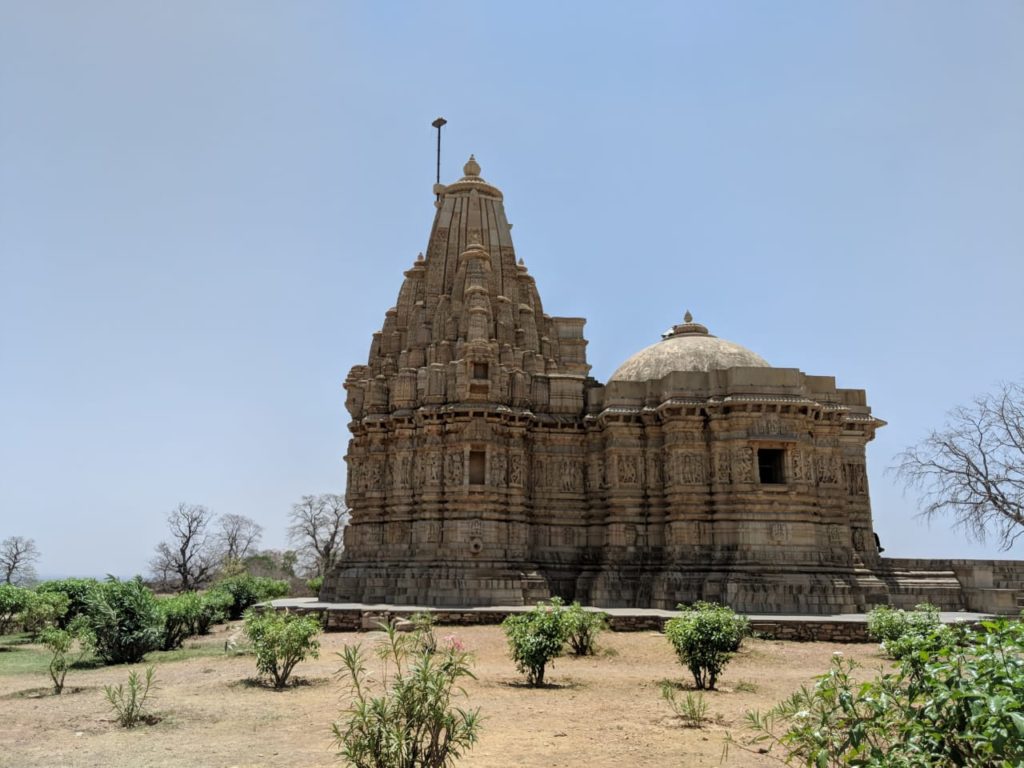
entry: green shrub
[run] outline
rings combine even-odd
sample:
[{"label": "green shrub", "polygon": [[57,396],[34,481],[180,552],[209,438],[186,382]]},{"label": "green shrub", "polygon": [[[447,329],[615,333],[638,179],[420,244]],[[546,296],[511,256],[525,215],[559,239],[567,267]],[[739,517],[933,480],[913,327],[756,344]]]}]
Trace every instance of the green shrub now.
[{"label": "green shrub", "polygon": [[142,582],[140,578],[124,581],[109,576],[89,598],[85,621],[95,640],[95,653],[107,664],[134,663],[142,660],[145,654],[161,647],[163,622],[160,609],[154,595]]},{"label": "green shrub", "polygon": [[879,605],[868,613],[867,633],[870,638],[879,642],[884,652],[892,658],[897,660],[920,652],[938,648],[949,642],[949,629],[942,626],[938,609],[932,605],[924,603],[918,605],[910,612]]},{"label": "green shrub", "polygon": [[240,619],[248,608],[260,602],[283,597],[288,594],[289,587],[287,582],[242,574],[218,581],[210,591],[226,593],[231,596],[232,602],[227,615],[232,620]]},{"label": "green shrub", "polygon": [[250,609],[245,616],[245,633],[252,644],[260,673],[271,677],[275,688],[283,688],[295,666],[309,656],[319,658],[319,636],[321,629],[318,619],[284,612],[272,611],[258,612]]},{"label": "green shrub", "polygon": [[68,608],[68,599],[65,595],[58,593],[39,593],[31,590],[26,604],[19,617],[19,621],[24,631],[29,632],[33,639],[37,638],[43,629],[52,626],[59,626],[60,619],[65,616]]},{"label": "green shrub", "polygon": [[186,592],[175,596],[162,598],[158,601],[162,622],[162,630],[161,649],[167,651],[182,647],[184,639],[194,634],[202,607],[202,599],[196,592]]},{"label": "green shrub", "polygon": [[386,639],[376,650],[383,669],[375,679],[367,672],[366,661],[360,646],[346,645],[339,654],[343,665],[338,674],[349,679],[351,702],[343,713],[345,721],[335,723],[332,729],[342,757],[358,768],[444,768],[451,765],[477,741],[480,727],[479,710],[469,710],[455,705],[455,699],[466,695],[459,682],[463,678],[472,678],[471,657],[454,642],[432,652],[426,650],[424,640],[416,634],[401,635],[388,625]]},{"label": "green shrub", "polygon": [[686,692],[685,698],[680,699],[675,685],[671,681],[661,681],[660,688],[662,697],[669,705],[675,714],[683,723],[684,727],[697,728],[703,727],[707,720],[709,706],[701,693]]},{"label": "green shrub", "polygon": [[318,596],[323,583],[323,576],[316,576],[306,581],[306,585],[314,596]]},{"label": "green shrub", "polygon": [[665,633],[674,648],[681,663],[692,672],[697,689],[714,689],[718,677],[749,631],[749,623],[746,618],[737,614],[727,607],[712,603],[699,602],[690,607],[680,606],[681,614],[665,623]]},{"label": "green shrub", "polygon": [[155,667],[147,666],[145,673],[145,677],[141,682],[137,671],[133,670],[129,673],[127,690],[122,683],[116,687],[110,686],[104,686],[105,695],[111,707],[114,711],[118,722],[122,727],[131,728],[150,718],[146,711],[146,703],[150,693],[155,687]]},{"label": "green shrub", "polygon": [[221,623],[227,620],[235,600],[227,591],[211,590],[201,594],[201,603],[200,610],[196,618],[196,622],[192,630],[192,634],[201,635],[209,634],[211,627],[215,624]]},{"label": "green shrub", "polygon": [[526,675],[528,684],[532,686],[543,686],[546,664],[561,654],[565,639],[564,610],[562,601],[558,598],[553,598],[548,604],[540,603],[529,613],[509,615],[502,623],[502,628],[507,638],[510,654],[518,670]]},{"label": "green shrub", "polygon": [[948,631],[949,644],[900,661],[898,668],[867,681],[854,678],[855,664],[836,654],[829,672],[764,714],[753,712],[746,716],[754,735],[745,743],[731,742],[751,751],[780,748],[783,760],[792,765],[897,767],[954,766],[977,768],[1024,765],[1024,627],[1018,622],[987,622],[977,631],[958,626]]},{"label": "green shrub", "polygon": [[92,639],[84,625],[84,620],[80,618],[65,629],[54,627],[47,627],[40,632],[40,642],[53,654],[48,668],[54,688],[54,693],[58,695],[62,693],[67,670],[74,664],[81,660],[91,648]]},{"label": "green shrub", "polygon": [[575,656],[593,655],[595,651],[595,642],[598,634],[607,629],[608,614],[601,612],[584,610],[578,602],[574,602],[565,610],[562,619],[566,639]]},{"label": "green shrub", "polygon": [[9,584],[0,584],[0,634],[8,634],[16,625],[16,620],[29,602],[31,593],[29,589]]},{"label": "green shrub", "polygon": [[65,596],[68,601],[67,611],[58,621],[58,628],[67,629],[71,622],[79,616],[86,613],[90,595],[99,587],[99,581],[89,578],[68,578],[43,582],[36,586],[35,591],[42,594],[60,594]]}]

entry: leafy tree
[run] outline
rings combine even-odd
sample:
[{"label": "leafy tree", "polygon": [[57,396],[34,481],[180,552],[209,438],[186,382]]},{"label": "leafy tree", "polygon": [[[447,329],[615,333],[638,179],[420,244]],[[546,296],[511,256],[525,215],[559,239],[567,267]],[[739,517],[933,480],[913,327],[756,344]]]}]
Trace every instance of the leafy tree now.
[{"label": "leafy tree", "polygon": [[530,612],[510,615],[502,622],[502,628],[507,638],[510,654],[518,670],[526,675],[528,684],[536,687],[543,686],[546,667],[551,660],[561,654],[566,637],[566,628],[563,621],[564,611],[562,601],[558,598],[553,598],[548,604],[540,603]]},{"label": "leafy tree", "polygon": [[35,571],[34,567],[39,557],[39,552],[33,539],[17,536],[5,538],[0,544],[0,578],[4,584],[22,585],[33,581],[35,577]]},{"label": "leafy tree", "polygon": [[300,502],[293,505],[290,515],[289,540],[304,557],[313,576],[326,576],[334,566],[343,549],[343,533],[350,516],[343,496],[334,494],[304,495]]},{"label": "leafy tree", "polygon": [[90,597],[85,618],[86,626],[94,637],[96,654],[108,664],[141,662],[146,653],[160,648],[162,637],[162,617],[156,598],[138,577],[126,582],[109,576]]},{"label": "leafy tree", "polygon": [[715,603],[699,602],[690,607],[680,606],[681,614],[665,623],[665,633],[674,648],[681,663],[689,669],[693,675],[697,689],[714,689],[717,679],[748,632],[749,622],[745,617],[738,615],[729,608]]},{"label": "leafy tree", "polygon": [[257,666],[260,673],[271,677],[275,688],[283,688],[295,666],[309,656],[319,658],[319,635],[321,631],[320,623],[316,618],[283,612],[249,610],[245,618],[245,633],[251,643],[256,656]]},{"label": "leafy tree", "polygon": [[1005,551],[1024,531],[1024,383],[1010,383],[1002,386],[996,393],[981,395],[969,406],[958,407],[948,413],[944,429],[932,431],[923,441],[902,451],[892,469],[907,487],[918,489],[923,507],[921,514],[927,518],[950,514],[956,525],[981,542],[993,535]]},{"label": "leafy tree", "polygon": [[213,579],[220,562],[214,542],[209,530],[214,517],[206,507],[181,503],[167,515],[167,521],[171,537],[157,545],[155,557],[151,560],[150,567],[157,581],[180,592],[185,592],[200,588]]},{"label": "leafy tree", "polygon": [[67,613],[69,601],[65,595],[58,593],[41,593],[33,590],[28,593],[28,599],[20,615],[20,622],[23,629],[35,639],[46,627],[58,625],[60,621]]},{"label": "leafy tree", "polygon": [[338,674],[348,678],[350,702],[343,714],[343,721],[333,724],[333,732],[342,757],[355,768],[444,768],[451,765],[477,742],[480,725],[479,710],[470,710],[457,706],[455,699],[466,696],[458,681],[472,677],[471,658],[455,641],[430,651],[431,643],[417,633],[399,635],[393,626],[385,626],[386,638],[377,650],[382,672],[375,679],[367,670],[365,655],[359,645],[346,645],[339,654],[343,664]]}]

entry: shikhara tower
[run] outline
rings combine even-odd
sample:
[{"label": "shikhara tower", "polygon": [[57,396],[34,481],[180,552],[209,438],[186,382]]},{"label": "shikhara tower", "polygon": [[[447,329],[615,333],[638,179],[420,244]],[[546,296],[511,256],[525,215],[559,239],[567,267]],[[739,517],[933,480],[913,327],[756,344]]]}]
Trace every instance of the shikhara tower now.
[{"label": "shikhara tower", "polygon": [[386,312],[382,330],[374,334],[367,363],[353,367],[345,382],[353,437],[349,445],[347,497],[352,513],[342,561],[324,582],[324,600],[435,605],[515,605],[554,595],[598,605],[665,607],[700,599],[725,601],[739,610],[825,612],[862,609],[873,602],[952,601],[961,588],[952,573],[941,572],[921,587],[888,578],[873,537],[864,448],[882,422],[872,416],[862,390],[837,389],[834,379],[771,366],[753,352],[714,336],[688,316],[661,340],[627,360],[604,386],[589,377],[583,319],[547,316],[534,280],[515,253],[500,191],[483,179],[472,156],[461,179],[441,190],[428,248],[406,272],[396,306]]}]

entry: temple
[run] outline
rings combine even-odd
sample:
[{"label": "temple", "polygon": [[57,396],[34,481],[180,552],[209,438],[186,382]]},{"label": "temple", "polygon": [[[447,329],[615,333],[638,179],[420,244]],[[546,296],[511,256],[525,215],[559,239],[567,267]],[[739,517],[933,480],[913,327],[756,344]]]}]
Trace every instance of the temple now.
[{"label": "temple", "polygon": [[345,382],[351,432],[346,495],[352,514],[341,562],[323,583],[322,600],[438,606],[519,605],[555,595],[598,606],[670,608],[697,600],[717,600],[745,612],[841,613],[863,610],[879,602],[910,606],[925,599],[949,608],[989,609],[1014,605],[1017,586],[999,587],[995,567],[968,561],[904,561],[881,558],[872,525],[864,449],[884,422],[872,415],[863,390],[838,388],[834,378],[771,365],[749,349],[717,337],[690,316],[624,362],[604,385],[589,376],[583,318],[546,315],[535,280],[515,253],[500,191],[483,179],[472,156],[458,182],[435,188],[439,196],[428,246],[407,271],[395,306],[386,312],[382,329],[374,334],[367,363],[353,367]]}]

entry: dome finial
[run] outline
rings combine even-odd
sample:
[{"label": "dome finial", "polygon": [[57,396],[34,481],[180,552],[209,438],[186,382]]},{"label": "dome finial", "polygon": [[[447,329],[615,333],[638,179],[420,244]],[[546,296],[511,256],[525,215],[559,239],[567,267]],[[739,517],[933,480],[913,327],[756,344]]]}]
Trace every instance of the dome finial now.
[{"label": "dome finial", "polygon": [[469,159],[464,166],[464,175],[468,177],[478,177],[480,174],[481,168],[474,155],[472,153]]},{"label": "dome finial", "polygon": [[690,323],[693,321],[693,317],[690,311],[687,309],[684,316],[684,322],[686,323]]}]

